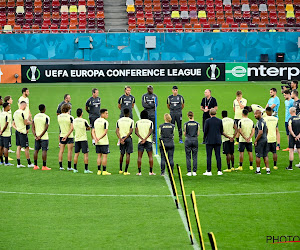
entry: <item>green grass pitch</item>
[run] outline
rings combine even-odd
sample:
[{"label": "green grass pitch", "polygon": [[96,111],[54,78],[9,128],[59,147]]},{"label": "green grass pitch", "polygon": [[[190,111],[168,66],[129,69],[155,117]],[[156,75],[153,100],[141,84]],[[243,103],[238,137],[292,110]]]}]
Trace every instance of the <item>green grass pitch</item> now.
[{"label": "green grass pitch", "polygon": [[[155,158],[154,171],[158,176],[148,176],[148,161],[145,154],[142,165],[142,176],[136,176],[137,168],[137,138],[134,134],[134,148],[129,169],[130,176],[119,175],[119,153],[115,131],[115,124],[120,115],[117,106],[118,97],[123,94],[124,86],[130,83],[56,83],[52,84],[0,85],[0,96],[12,95],[14,102],[12,110],[16,110],[22,87],[28,87],[30,91],[30,108],[33,115],[38,114],[38,105],[44,103],[51,120],[49,129],[50,141],[48,156],[48,166],[53,170],[46,172],[0,166],[0,225],[0,249],[7,249],[127,249],[192,249],[189,239],[164,178],[159,176],[160,168]],[[198,168],[198,177],[186,177],[184,145],[178,143],[178,135],[176,131],[174,161],[181,166],[187,195],[194,189],[196,193],[199,212],[206,248],[210,249],[207,232],[214,232],[219,249],[299,249],[300,243],[279,244],[275,245],[266,243],[266,235],[299,235],[300,169],[296,168],[292,171],[284,170],[288,163],[288,153],[280,151],[278,155],[278,169],[267,176],[264,171],[260,177],[249,170],[248,155],[245,156],[244,172],[226,173],[222,176],[217,176],[216,162],[213,158],[213,177],[201,176],[206,168],[205,146],[199,145]],[[94,87],[99,89],[102,102],[101,107],[109,110],[109,135],[111,153],[108,157],[108,171],[112,172],[112,176],[97,176],[96,152],[90,141],[89,168],[95,173],[91,175],[84,175],[83,155],[80,155],[78,166],[79,174],[58,171],[58,129],[56,110],[58,103],[62,101],[64,93],[70,93],[73,106],[72,115],[75,116],[77,107],[83,108]],[[223,82],[177,82],[179,93],[184,96],[186,105],[183,111],[183,122],[187,121],[186,113],[191,109],[195,114],[195,119],[202,124],[202,114],[200,104],[205,89],[210,87],[213,96],[217,98],[219,108],[218,115],[225,109],[229,111],[229,116],[233,117],[232,103],[237,90],[242,90],[249,104],[258,104],[265,106],[269,97],[269,90],[272,86],[280,90],[280,83],[274,82],[244,83]],[[158,124],[163,123],[163,114],[167,112],[166,99],[174,83],[154,83],[154,91],[158,96]],[[279,111],[279,129],[281,133],[281,148],[287,148],[287,140],[284,127],[284,97],[279,93],[281,104]],[[137,108],[142,111],[141,97],[146,91],[147,83],[133,83],[131,92],[136,98]],[[191,200],[187,197],[194,234],[197,240],[196,226]],[[34,147],[34,137],[29,135],[30,146]],[[12,162],[16,165],[16,154],[11,154]],[[179,191],[180,188],[176,169],[175,179]],[[21,154],[21,163],[26,163],[24,152]],[[235,161],[238,165],[238,154],[236,145]],[[224,155],[222,157],[223,169],[226,167]],[[64,166],[68,163],[65,151]],[[14,135],[12,149],[16,149]],[[294,164],[299,162],[296,154]],[[274,166],[270,156],[270,167]],[[41,152],[38,162],[41,166]],[[249,117],[254,120],[253,112]],[[135,111],[134,120],[138,120]],[[30,157],[33,161],[33,150]],[[89,118],[85,112],[84,118]]]}]

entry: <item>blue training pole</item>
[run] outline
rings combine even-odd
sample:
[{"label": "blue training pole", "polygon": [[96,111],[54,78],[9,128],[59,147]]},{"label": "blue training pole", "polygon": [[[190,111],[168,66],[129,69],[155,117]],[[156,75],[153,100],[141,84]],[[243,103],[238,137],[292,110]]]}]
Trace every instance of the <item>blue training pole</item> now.
[{"label": "blue training pole", "polygon": [[156,140],[156,155],[158,155],[158,140],[157,125],[157,98],[155,98],[155,126]]}]

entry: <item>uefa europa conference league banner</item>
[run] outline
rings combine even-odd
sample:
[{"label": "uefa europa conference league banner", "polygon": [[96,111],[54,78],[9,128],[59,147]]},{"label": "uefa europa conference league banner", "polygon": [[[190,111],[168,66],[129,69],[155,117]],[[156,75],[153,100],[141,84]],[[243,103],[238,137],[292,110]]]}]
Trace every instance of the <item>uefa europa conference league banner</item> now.
[{"label": "uefa europa conference league banner", "polygon": [[225,63],[177,63],[175,64],[91,64],[93,65],[86,64],[70,65],[72,64],[60,65],[22,65],[22,82],[41,82],[39,83],[48,82],[130,82],[142,82],[177,81],[225,81]]},{"label": "uefa europa conference league banner", "polygon": [[274,81],[298,79],[300,75],[300,63],[223,63],[176,63],[172,64],[95,64],[91,65],[87,64],[70,65],[72,64],[60,65],[22,65],[22,82],[52,83],[53,82],[149,82],[172,81]]}]

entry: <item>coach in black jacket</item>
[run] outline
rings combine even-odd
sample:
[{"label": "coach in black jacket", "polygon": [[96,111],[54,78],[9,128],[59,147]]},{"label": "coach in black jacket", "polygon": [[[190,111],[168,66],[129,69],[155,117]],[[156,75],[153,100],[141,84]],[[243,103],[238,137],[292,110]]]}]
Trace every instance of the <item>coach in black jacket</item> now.
[{"label": "coach in black jacket", "polygon": [[222,120],[218,118],[216,118],[216,110],[213,108],[209,111],[211,118],[207,119],[205,123],[204,132],[204,137],[206,146],[207,160],[207,170],[203,175],[211,176],[212,175],[211,170],[211,160],[213,148],[215,150],[216,160],[217,161],[218,175],[222,175],[221,166],[221,161],[220,150],[222,142],[221,136],[223,133],[223,127]]}]

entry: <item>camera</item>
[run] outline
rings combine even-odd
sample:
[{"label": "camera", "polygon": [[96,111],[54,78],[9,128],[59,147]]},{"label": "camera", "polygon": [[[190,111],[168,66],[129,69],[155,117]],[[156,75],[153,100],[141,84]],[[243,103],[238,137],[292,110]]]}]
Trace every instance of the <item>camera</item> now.
[{"label": "camera", "polygon": [[281,86],[281,90],[284,91],[285,89],[289,90],[293,90],[294,86],[293,88],[292,83],[296,85],[296,90],[298,87],[298,81],[295,80],[291,81],[285,80],[281,80],[281,84],[284,86]]}]

